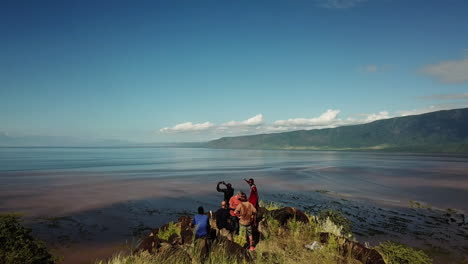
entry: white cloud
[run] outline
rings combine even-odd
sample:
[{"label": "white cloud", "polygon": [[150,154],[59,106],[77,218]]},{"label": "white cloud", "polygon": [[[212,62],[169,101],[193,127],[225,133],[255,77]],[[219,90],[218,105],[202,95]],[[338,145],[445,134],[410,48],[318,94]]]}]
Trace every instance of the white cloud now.
[{"label": "white cloud", "polygon": [[232,127],[235,126],[255,126],[259,125],[263,123],[263,115],[261,114],[259,114],[255,116],[243,121],[230,121],[226,123],[225,122],[222,126]]},{"label": "white cloud", "polygon": [[328,109],[326,112],[315,118],[296,118],[285,120],[278,120],[274,122],[275,127],[276,126],[292,126],[296,127],[311,126],[323,126],[330,125],[335,121],[337,116],[340,112],[340,110],[338,110]]},{"label": "white cloud", "polygon": [[463,83],[468,82],[468,57],[461,60],[457,60],[445,61],[435,64],[424,66],[420,71],[425,74],[429,75],[435,78],[444,83]]},{"label": "white cloud", "polygon": [[386,119],[390,118],[389,112],[385,111],[382,111],[378,113],[368,114],[364,120],[362,121],[366,123],[368,122],[372,122],[377,120]]},{"label": "white cloud", "polygon": [[193,124],[192,122],[187,122],[179,124],[178,124],[172,127],[167,127],[160,129],[160,132],[166,133],[169,132],[182,132],[201,131],[206,130],[211,128],[215,125],[214,124],[210,122],[206,122],[197,124]]},{"label": "white cloud", "polygon": [[[342,119],[338,117],[341,112],[339,109],[329,109],[317,117],[307,118],[293,118],[285,120],[280,120],[270,123],[264,123],[263,115],[259,114],[244,121],[231,121],[218,125],[208,122],[197,124],[190,122],[179,124],[173,127],[160,128],[160,132],[169,134],[172,133],[184,132],[188,134],[201,135],[208,140],[226,136],[233,136],[248,135],[266,133],[284,132],[298,130],[304,130],[330,128],[342,126],[363,124],[373,122],[379,120],[402,116],[414,115],[443,110],[467,107],[466,103],[463,104],[440,104],[418,109],[391,112],[387,111],[382,111],[374,113],[367,113],[359,114]],[[204,133],[195,133],[202,131]]]},{"label": "white cloud", "polygon": [[327,8],[342,9],[349,8],[353,7],[362,2],[366,2],[368,0],[316,0],[316,2],[320,7]]}]

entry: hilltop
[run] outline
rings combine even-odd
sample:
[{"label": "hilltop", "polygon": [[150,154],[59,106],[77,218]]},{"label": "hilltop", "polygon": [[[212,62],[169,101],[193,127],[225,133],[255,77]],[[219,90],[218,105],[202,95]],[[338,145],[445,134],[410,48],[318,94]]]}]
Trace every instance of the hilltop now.
[{"label": "hilltop", "polygon": [[463,109],[445,110],[418,115],[392,118],[359,125],[345,126],[333,128],[310,130],[302,130],[289,132],[232,137],[225,137],[207,142],[203,147],[214,148],[260,149],[307,150],[369,150],[415,152],[441,152],[468,153],[468,108]]}]

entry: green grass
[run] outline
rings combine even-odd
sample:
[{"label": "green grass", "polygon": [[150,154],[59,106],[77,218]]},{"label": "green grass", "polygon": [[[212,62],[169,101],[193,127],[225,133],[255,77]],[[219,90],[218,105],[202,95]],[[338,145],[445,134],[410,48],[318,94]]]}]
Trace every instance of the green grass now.
[{"label": "green grass", "polygon": [[324,194],[328,193],[331,191],[320,189],[314,191],[320,193]]},{"label": "green grass", "polygon": [[264,207],[265,208],[269,211],[280,209],[284,207],[277,203],[272,202],[268,202],[261,200],[260,199],[259,205],[260,207]]},{"label": "green grass", "polygon": [[234,236],[234,242],[242,246],[244,246],[247,242],[247,236],[246,229],[244,228],[240,228],[239,230],[239,234]]},{"label": "green grass", "polygon": [[[264,236],[256,246],[256,250],[250,253],[254,264],[268,264],[272,263],[283,264],[307,263],[314,264],[333,264],[340,263],[357,264],[362,263],[350,257],[352,255],[343,256],[342,245],[344,238],[350,235],[340,223],[350,226],[350,222],[338,212],[326,211],[317,216],[309,215],[310,223],[303,223],[291,218],[285,226],[281,226],[270,214],[265,214],[265,218],[260,224]],[[195,239],[195,243],[176,249],[164,251],[153,256],[143,253],[128,256],[118,255],[106,262],[98,262],[98,264],[129,264],[172,263],[182,264],[189,263],[224,264],[243,264],[247,261],[229,255],[223,247],[213,242],[210,254],[205,256],[202,253],[200,244],[205,242]],[[432,263],[424,252],[399,244],[391,242],[382,243],[377,249],[385,256],[388,264],[428,264]],[[314,250],[308,249],[304,246],[318,240],[321,232],[326,232],[332,234],[327,243]],[[234,241],[242,246],[247,242],[245,232],[234,237]],[[176,225],[171,223],[167,229],[167,236],[173,234]],[[266,203],[262,201],[262,205],[278,210],[279,206],[273,203]]]},{"label": "green grass", "polygon": [[409,202],[410,204],[410,208],[425,209],[431,210],[432,208],[433,207],[429,204],[425,204],[420,202],[410,200]]},{"label": "green grass", "polygon": [[432,261],[425,252],[402,244],[389,241],[382,243],[376,248],[385,258],[387,264],[431,264]]}]

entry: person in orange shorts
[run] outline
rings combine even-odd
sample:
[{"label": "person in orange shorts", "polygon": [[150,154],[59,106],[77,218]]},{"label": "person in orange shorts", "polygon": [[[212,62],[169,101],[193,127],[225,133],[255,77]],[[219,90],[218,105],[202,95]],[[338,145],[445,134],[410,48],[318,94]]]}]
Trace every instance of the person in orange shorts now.
[{"label": "person in orange shorts", "polygon": [[238,193],[230,198],[229,203],[230,212],[233,231],[237,234],[239,233],[239,218],[236,216],[234,211],[241,202],[240,197],[241,199],[242,192],[238,192]]}]

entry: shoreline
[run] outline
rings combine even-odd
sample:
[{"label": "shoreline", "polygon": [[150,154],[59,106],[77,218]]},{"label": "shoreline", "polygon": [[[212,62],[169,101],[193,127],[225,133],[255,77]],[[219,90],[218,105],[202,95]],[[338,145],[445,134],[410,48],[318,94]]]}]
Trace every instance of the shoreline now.
[{"label": "shoreline", "polygon": [[[58,253],[64,257],[64,263],[89,263],[98,258],[104,259],[131,245],[135,246],[138,239],[147,234],[150,229],[158,227],[181,216],[195,214],[195,206],[200,205],[200,201],[180,199],[170,199],[163,201],[132,201],[102,210],[89,211],[83,214],[44,219],[28,223],[35,234],[52,246],[53,251]],[[458,255],[468,257],[468,252],[463,253],[463,245],[468,237],[468,222],[458,229],[457,223],[446,222],[445,211],[440,211],[436,209],[392,207],[378,207],[367,202],[351,199],[344,200],[341,196],[336,196],[325,193],[303,194],[296,192],[268,195],[267,200],[283,205],[292,206],[313,214],[321,210],[328,209],[340,211],[354,223],[353,233],[360,242],[368,242],[372,245],[389,240],[398,241],[427,250],[437,249],[441,252],[440,261],[435,263],[441,263]],[[205,201],[202,205],[209,210],[217,209],[216,197],[211,201]],[[86,256],[74,259],[77,251],[86,252]],[[451,241],[438,241],[446,235],[452,237]],[[169,203],[179,208],[167,211]],[[100,218],[102,222],[95,221]],[[166,207],[160,205],[166,203]],[[424,222],[432,222],[432,225]]]}]

